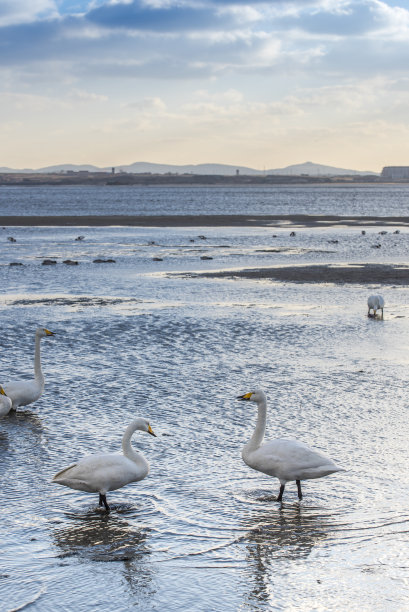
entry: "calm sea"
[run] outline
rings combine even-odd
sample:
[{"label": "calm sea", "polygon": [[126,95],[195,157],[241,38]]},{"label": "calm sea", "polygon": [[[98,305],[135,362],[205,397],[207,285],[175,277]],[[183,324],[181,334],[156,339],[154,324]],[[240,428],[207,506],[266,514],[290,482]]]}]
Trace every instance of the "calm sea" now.
[{"label": "calm sea", "polygon": [[237,187],[231,186],[219,187],[199,186],[193,187],[175,186],[169,187],[147,186],[78,186],[0,187],[0,215],[28,215],[141,214],[248,214],[306,214],[367,215],[392,216],[409,215],[409,185],[364,185],[356,185],[258,186],[253,185]]}]

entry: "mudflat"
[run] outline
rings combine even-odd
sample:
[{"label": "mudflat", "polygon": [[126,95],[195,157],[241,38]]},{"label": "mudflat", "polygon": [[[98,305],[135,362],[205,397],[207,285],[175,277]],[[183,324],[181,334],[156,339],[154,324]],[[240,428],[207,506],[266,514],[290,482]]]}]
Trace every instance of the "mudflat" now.
[{"label": "mudflat", "polygon": [[287,266],[234,270],[227,270],[199,273],[195,273],[195,276],[214,278],[240,278],[260,280],[268,280],[286,282],[317,283],[358,284],[409,285],[409,266],[388,264],[312,264],[310,265]]}]

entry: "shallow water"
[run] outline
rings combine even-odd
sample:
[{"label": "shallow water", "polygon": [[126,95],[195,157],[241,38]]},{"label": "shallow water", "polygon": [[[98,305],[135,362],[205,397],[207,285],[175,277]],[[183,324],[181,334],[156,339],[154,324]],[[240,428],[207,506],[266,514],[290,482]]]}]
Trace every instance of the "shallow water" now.
[{"label": "shallow water", "polygon": [[[185,277],[179,272],[274,264],[328,262],[407,262],[409,233],[379,235],[376,230],[339,229],[290,231],[266,229],[216,228],[163,229],[95,228],[78,229],[14,228],[17,243],[7,243],[10,227],[1,234],[0,272],[1,380],[31,375],[35,327],[43,325],[56,332],[56,337],[41,341],[46,387],[40,401],[0,420],[0,497],[2,506],[0,568],[1,610],[14,610],[32,601],[29,610],[229,610],[343,610],[384,611],[408,609],[407,385],[409,361],[409,287],[283,283]],[[256,407],[235,401],[235,397],[258,386],[265,388],[269,400],[268,436],[297,437],[328,454],[347,471],[303,483],[304,500],[298,501],[294,482],[288,484],[282,506],[275,502],[279,481],[250,470],[241,460],[240,452],[255,425]],[[88,453],[119,450],[125,426],[138,414],[149,418],[157,439],[138,432],[133,440],[152,464],[148,478],[107,495],[113,509],[109,517],[97,508],[98,497],[49,484],[54,473]],[[366,318],[367,294],[380,291],[387,301],[384,321]],[[114,257],[116,264],[93,264],[95,257]],[[42,267],[42,259],[53,255],[59,263]],[[79,260],[79,266],[66,266],[60,262],[69,258]],[[382,249],[371,249],[374,240],[382,240]],[[25,265],[9,267],[13,259]],[[272,243],[279,251],[265,251]],[[200,260],[203,253],[214,259]],[[159,253],[163,261],[152,261]]]}]

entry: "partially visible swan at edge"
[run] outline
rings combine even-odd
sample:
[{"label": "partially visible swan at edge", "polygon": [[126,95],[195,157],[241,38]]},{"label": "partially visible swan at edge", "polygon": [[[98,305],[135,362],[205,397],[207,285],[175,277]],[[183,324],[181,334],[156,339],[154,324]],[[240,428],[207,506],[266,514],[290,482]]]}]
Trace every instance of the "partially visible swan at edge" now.
[{"label": "partially visible swan at edge", "polygon": [[2,386],[0,386],[0,417],[6,416],[8,414],[12,407],[12,402],[10,398],[6,395]]},{"label": "partially visible swan at edge", "polygon": [[368,316],[370,316],[370,312],[371,308],[373,311],[373,317],[377,316],[376,315],[377,310],[381,310],[382,312],[382,317],[383,319],[384,299],[382,296],[378,294],[374,294],[374,295],[369,296],[367,301],[368,307]]},{"label": "partially visible swan at edge", "polygon": [[126,429],[122,441],[122,448],[123,454],[106,453],[87,456],[76,463],[62,470],[55,475],[51,482],[77,490],[93,493],[99,493],[99,506],[104,505],[107,512],[111,511],[106,499],[106,493],[120,488],[130,483],[144,479],[149,474],[149,464],[143,455],[132,448],[131,437],[136,430],[144,431],[156,437],[148,421],[143,418],[136,418]]},{"label": "partially visible swan at edge", "polygon": [[36,331],[35,336],[35,348],[34,371],[34,380],[24,381],[15,381],[7,383],[3,385],[5,391],[7,395],[12,401],[12,409],[32,403],[41,397],[44,390],[44,377],[41,369],[40,342],[42,338],[55,335],[54,333],[45,328],[38,327]]},{"label": "partially visible swan at edge", "polygon": [[242,451],[242,457],[245,463],[254,469],[279,479],[280,483],[280,490],[276,501],[281,501],[287,481],[296,481],[299,499],[302,500],[301,480],[319,478],[335,472],[344,470],[336,465],[333,461],[320,452],[313,450],[305,444],[296,440],[288,439],[276,439],[263,443],[266,426],[267,403],[265,394],[261,389],[238,396],[238,400],[255,402],[258,407],[258,414],[256,427],[250,440],[244,447]]}]

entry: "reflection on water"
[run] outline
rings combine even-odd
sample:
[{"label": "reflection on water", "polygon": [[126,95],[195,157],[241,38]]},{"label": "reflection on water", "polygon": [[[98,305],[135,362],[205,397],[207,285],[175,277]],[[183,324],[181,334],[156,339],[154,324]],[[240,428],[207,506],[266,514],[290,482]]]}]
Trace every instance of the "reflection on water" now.
[{"label": "reflection on water", "polygon": [[7,474],[10,469],[15,473],[10,475],[11,479],[9,483],[19,485],[15,480],[16,472],[14,463],[16,460],[16,456],[21,456],[20,462],[24,463],[29,463],[33,466],[41,462],[44,457],[47,453],[44,442],[44,428],[41,418],[36,414],[26,409],[20,409],[17,411],[11,411],[4,417],[0,421],[0,460],[2,468],[1,473],[1,478],[7,479]]},{"label": "reflection on water", "polygon": [[282,506],[277,509],[264,510],[246,518],[243,522],[244,526],[249,528],[244,538],[247,551],[246,555],[252,580],[252,589],[248,596],[249,600],[258,603],[271,601],[272,573],[279,571],[276,562],[289,562],[299,559],[305,559],[309,556],[316,545],[324,541],[332,527],[329,516],[313,509],[305,509],[298,503],[291,506]]},{"label": "reflection on water", "polygon": [[280,506],[276,513],[268,512],[258,513],[256,519],[257,523],[248,532],[247,540],[250,558],[256,559],[264,564],[269,564],[274,560],[299,558],[308,556],[315,545],[325,539],[331,526],[328,515],[317,513],[310,509],[304,509],[301,504],[296,503],[292,506]]},{"label": "reflection on water", "polygon": [[70,514],[65,516],[71,521],[62,527],[55,528],[51,534],[53,543],[60,551],[57,557],[62,558],[75,557],[81,562],[122,562],[122,572],[131,592],[141,598],[149,597],[154,591],[152,580],[152,565],[150,559],[150,549],[148,544],[150,528],[138,529],[133,527],[125,520],[117,515],[96,512],[92,510],[84,514]]},{"label": "reflection on water", "polygon": [[0,431],[0,455],[1,461],[9,447],[9,441],[7,432],[3,431]]}]

